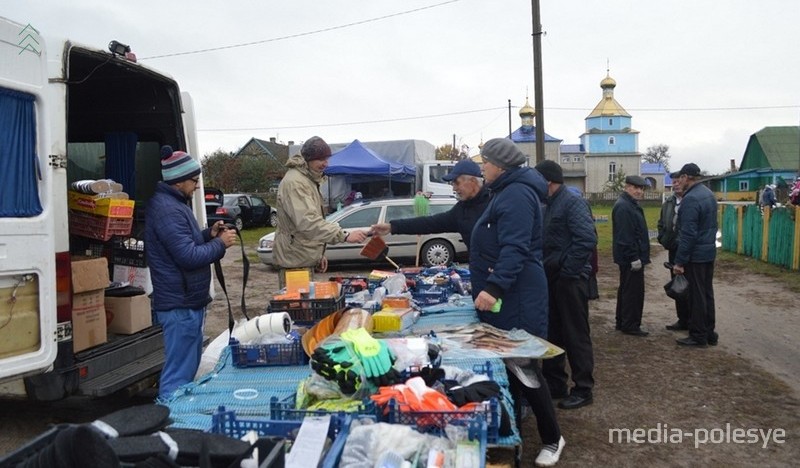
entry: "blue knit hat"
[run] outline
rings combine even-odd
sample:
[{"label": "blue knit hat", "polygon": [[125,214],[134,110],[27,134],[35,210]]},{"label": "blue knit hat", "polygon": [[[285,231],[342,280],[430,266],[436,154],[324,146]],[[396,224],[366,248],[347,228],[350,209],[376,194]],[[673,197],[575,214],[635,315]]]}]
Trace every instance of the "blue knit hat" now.
[{"label": "blue knit hat", "polygon": [[201,173],[201,167],[199,163],[193,159],[191,155],[182,151],[174,151],[170,146],[166,145],[161,148],[162,179],[165,183],[171,185],[193,178]]}]

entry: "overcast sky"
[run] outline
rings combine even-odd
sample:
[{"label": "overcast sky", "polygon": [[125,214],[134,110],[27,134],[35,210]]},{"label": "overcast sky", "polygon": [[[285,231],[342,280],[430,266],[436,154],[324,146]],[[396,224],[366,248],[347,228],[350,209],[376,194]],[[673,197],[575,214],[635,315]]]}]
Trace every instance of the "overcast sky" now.
[{"label": "overcast sky", "polygon": [[[479,141],[508,135],[508,99],[513,105],[512,127],[520,126],[518,112],[528,93],[534,105],[531,2],[527,0],[351,0],[141,1],[119,2],[92,0],[48,1],[0,0],[0,15],[36,27],[46,39],[64,37],[102,48],[112,39],[131,45],[141,62],[169,73],[194,98],[201,154],[220,149],[236,151],[252,137],[300,142],[316,133],[330,142],[423,139],[437,146],[453,142],[469,145],[475,155]],[[800,124],[800,0],[636,0],[572,1],[542,0],[544,124],[547,133],[568,143],[578,143],[588,114],[601,98],[600,84],[610,63],[610,74],[617,82],[615,96],[633,117],[633,127],[640,132],[639,151],[660,143],[669,145],[674,169],[691,160],[712,174],[725,171],[733,158],[739,163],[750,135],[766,126]]]}]

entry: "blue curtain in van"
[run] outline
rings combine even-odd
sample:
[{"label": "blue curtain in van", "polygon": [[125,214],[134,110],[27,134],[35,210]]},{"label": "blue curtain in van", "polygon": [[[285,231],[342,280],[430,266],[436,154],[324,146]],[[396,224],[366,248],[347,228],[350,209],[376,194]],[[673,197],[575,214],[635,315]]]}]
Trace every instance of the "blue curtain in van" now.
[{"label": "blue curtain in van", "polygon": [[0,88],[0,217],[32,217],[43,213],[38,190],[38,182],[41,178],[36,151],[36,142],[35,97],[31,94]]},{"label": "blue curtain in van", "polygon": [[137,134],[130,132],[113,132],[106,134],[105,139],[106,160],[105,169],[105,177],[113,180],[122,184],[125,192],[128,193],[130,199],[136,200],[135,191],[136,184],[135,173],[135,158],[137,142]]}]

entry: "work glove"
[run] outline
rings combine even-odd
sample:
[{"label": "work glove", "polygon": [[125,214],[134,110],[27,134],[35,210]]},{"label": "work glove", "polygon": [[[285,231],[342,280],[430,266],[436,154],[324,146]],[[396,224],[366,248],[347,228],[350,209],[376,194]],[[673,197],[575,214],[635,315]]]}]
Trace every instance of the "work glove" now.
[{"label": "work glove", "polygon": [[451,401],[460,407],[472,402],[482,402],[494,397],[500,396],[500,387],[495,381],[481,381],[465,386],[458,386],[447,389],[447,395]]},{"label": "work glove", "polygon": [[323,344],[317,347],[311,357],[311,367],[318,374],[328,380],[336,382],[343,394],[348,395],[352,395],[360,388],[361,380],[362,366],[358,358],[349,345],[344,342],[338,341],[336,342]]},{"label": "work glove", "polygon": [[638,259],[630,263],[632,271],[637,272],[641,270],[643,266],[641,259]]},{"label": "work glove", "polygon": [[362,365],[366,377],[373,381],[376,385],[381,386],[391,385],[397,382],[401,381],[401,376],[393,367],[393,363],[395,359],[391,351],[384,341],[374,339],[364,327],[354,329],[350,329],[340,335],[340,338],[344,341],[351,344]]}]

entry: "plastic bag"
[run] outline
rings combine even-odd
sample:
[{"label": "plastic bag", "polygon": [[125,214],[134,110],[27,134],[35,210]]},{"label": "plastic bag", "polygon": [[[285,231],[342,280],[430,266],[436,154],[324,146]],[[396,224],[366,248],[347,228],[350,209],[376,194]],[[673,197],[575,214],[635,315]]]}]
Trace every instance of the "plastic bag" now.
[{"label": "plastic bag", "polygon": [[669,282],[664,285],[665,293],[671,298],[675,300],[684,300],[688,298],[689,292],[689,285],[684,275],[675,275]]}]

